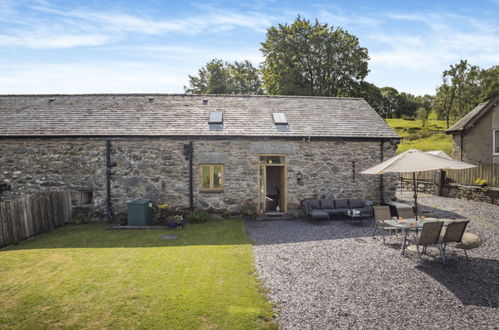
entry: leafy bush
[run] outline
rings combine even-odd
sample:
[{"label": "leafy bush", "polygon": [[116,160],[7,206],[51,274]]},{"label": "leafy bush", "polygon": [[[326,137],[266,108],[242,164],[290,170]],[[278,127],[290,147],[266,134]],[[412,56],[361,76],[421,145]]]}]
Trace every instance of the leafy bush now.
[{"label": "leafy bush", "polygon": [[488,183],[488,181],[484,179],[478,178],[473,182],[476,184],[482,186],[482,187],[487,185]]},{"label": "leafy bush", "polygon": [[168,221],[174,224],[179,224],[183,222],[183,220],[184,220],[182,215],[175,215],[170,217],[169,216]]},{"label": "leafy bush", "polygon": [[87,212],[80,211],[76,210],[78,211],[74,211],[71,217],[70,222],[70,223],[77,224],[85,224],[90,222],[90,219],[86,213]]},{"label": "leafy bush", "polygon": [[197,209],[199,208],[195,209],[188,215],[188,221],[194,223],[203,223],[207,221],[209,217],[208,213],[207,213],[201,209]]},{"label": "leafy bush", "polygon": [[168,223],[172,217],[179,215],[183,217],[183,219],[185,219],[187,214],[186,210],[183,208],[175,207],[168,204],[159,204],[157,207],[157,213],[155,223],[158,224],[163,225]]}]

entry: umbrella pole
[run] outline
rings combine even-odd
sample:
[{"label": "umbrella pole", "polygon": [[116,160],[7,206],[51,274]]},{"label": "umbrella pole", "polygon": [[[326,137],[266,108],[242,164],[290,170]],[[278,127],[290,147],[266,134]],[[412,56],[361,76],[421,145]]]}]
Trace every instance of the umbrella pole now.
[{"label": "umbrella pole", "polygon": [[415,213],[416,222],[418,219],[418,212],[417,197],[417,193],[416,178],[416,174],[417,173],[413,172],[413,179],[414,195]]}]

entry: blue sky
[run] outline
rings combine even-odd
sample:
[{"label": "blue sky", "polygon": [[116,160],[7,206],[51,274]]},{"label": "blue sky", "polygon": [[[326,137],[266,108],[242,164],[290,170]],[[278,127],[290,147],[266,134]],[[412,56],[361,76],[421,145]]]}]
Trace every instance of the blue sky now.
[{"label": "blue sky", "polygon": [[467,1],[314,1],[206,1],[202,2],[146,0],[136,1],[116,1],[0,0],[0,94],[13,93],[71,93],[146,92],[182,93],[188,74],[196,74],[199,68],[214,57],[229,61],[249,59],[255,64],[261,63],[260,42],[264,41],[267,27],[281,23],[291,23],[298,15],[310,19],[318,18],[320,22],[342,27],[359,38],[361,45],[368,48],[370,57],[368,81],[380,86],[389,86],[414,94],[433,93],[443,70],[463,58],[484,68],[499,64],[499,0]]}]

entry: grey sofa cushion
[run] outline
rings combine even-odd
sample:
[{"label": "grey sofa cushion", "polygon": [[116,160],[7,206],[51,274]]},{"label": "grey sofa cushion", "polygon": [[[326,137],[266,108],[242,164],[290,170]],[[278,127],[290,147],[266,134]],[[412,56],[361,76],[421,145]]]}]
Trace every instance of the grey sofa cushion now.
[{"label": "grey sofa cushion", "polygon": [[362,200],[358,199],[350,199],[349,202],[351,208],[363,208],[364,206],[364,202]]},{"label": "grey sofa cushion", "polygon": [[329,218],[329,214],[328,213],[318,209],[315,209],[310,212],[310,216],[313,218]]},{"label": "grey sofa cushion", "polygon": [[318,200],[308,200],[307,203],[308,203],[308,207],[309,211],[311,211],[315,209],[319,209],[321,208],[320,205],[320,201]]},{"label": "grey sofa cushion", "polygon": [[349,208],[348,200],[346,199],[337,199],[336,201],[335,199],[335,204],[336,208]]},{"label": "grey sofa cushion", "polygon": [[322,209],[320,210],[329,213],[327,214],[332,214],[334,215],[342,213],[342,210],[340,209],[332,209],[326,208],[328,209]]},{"label": "grey sofa cushion", "polygon": [[333,209],[335,208],[334,204],[334,200],[326,199],[321,199],[320,202],[321,209]]}]

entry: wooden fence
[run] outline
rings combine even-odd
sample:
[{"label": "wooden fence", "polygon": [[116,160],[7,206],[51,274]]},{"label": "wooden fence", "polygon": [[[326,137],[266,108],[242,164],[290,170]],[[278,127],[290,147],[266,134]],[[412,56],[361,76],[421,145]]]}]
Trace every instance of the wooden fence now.
[{"label": "wooden fence", "polygon": [[30,196],[26,196],[10,201],[0,202],[0,247],[15,243],[38,234],[42,232],[50,230],[63,225],[69,221],[71,216],[71,197],[69,191],[62,191],[58,192],[49,192]]},{"label": "wooden fence", "polygon": [[[447,181],[467,185],[474,185],[477,178],[486,180],[488,185],[494,187],[499,187],[499,163],[490,163],[484,164],[480,163],[476,168],[465,169],[461,170],[446,170],[446,175]],[[430,181],[435,180],[436,171],[426,171],[424,172],[417,172],[417,180]],[[408,179],[412,179],[412,173],[404,173],[401,178]]]}]

